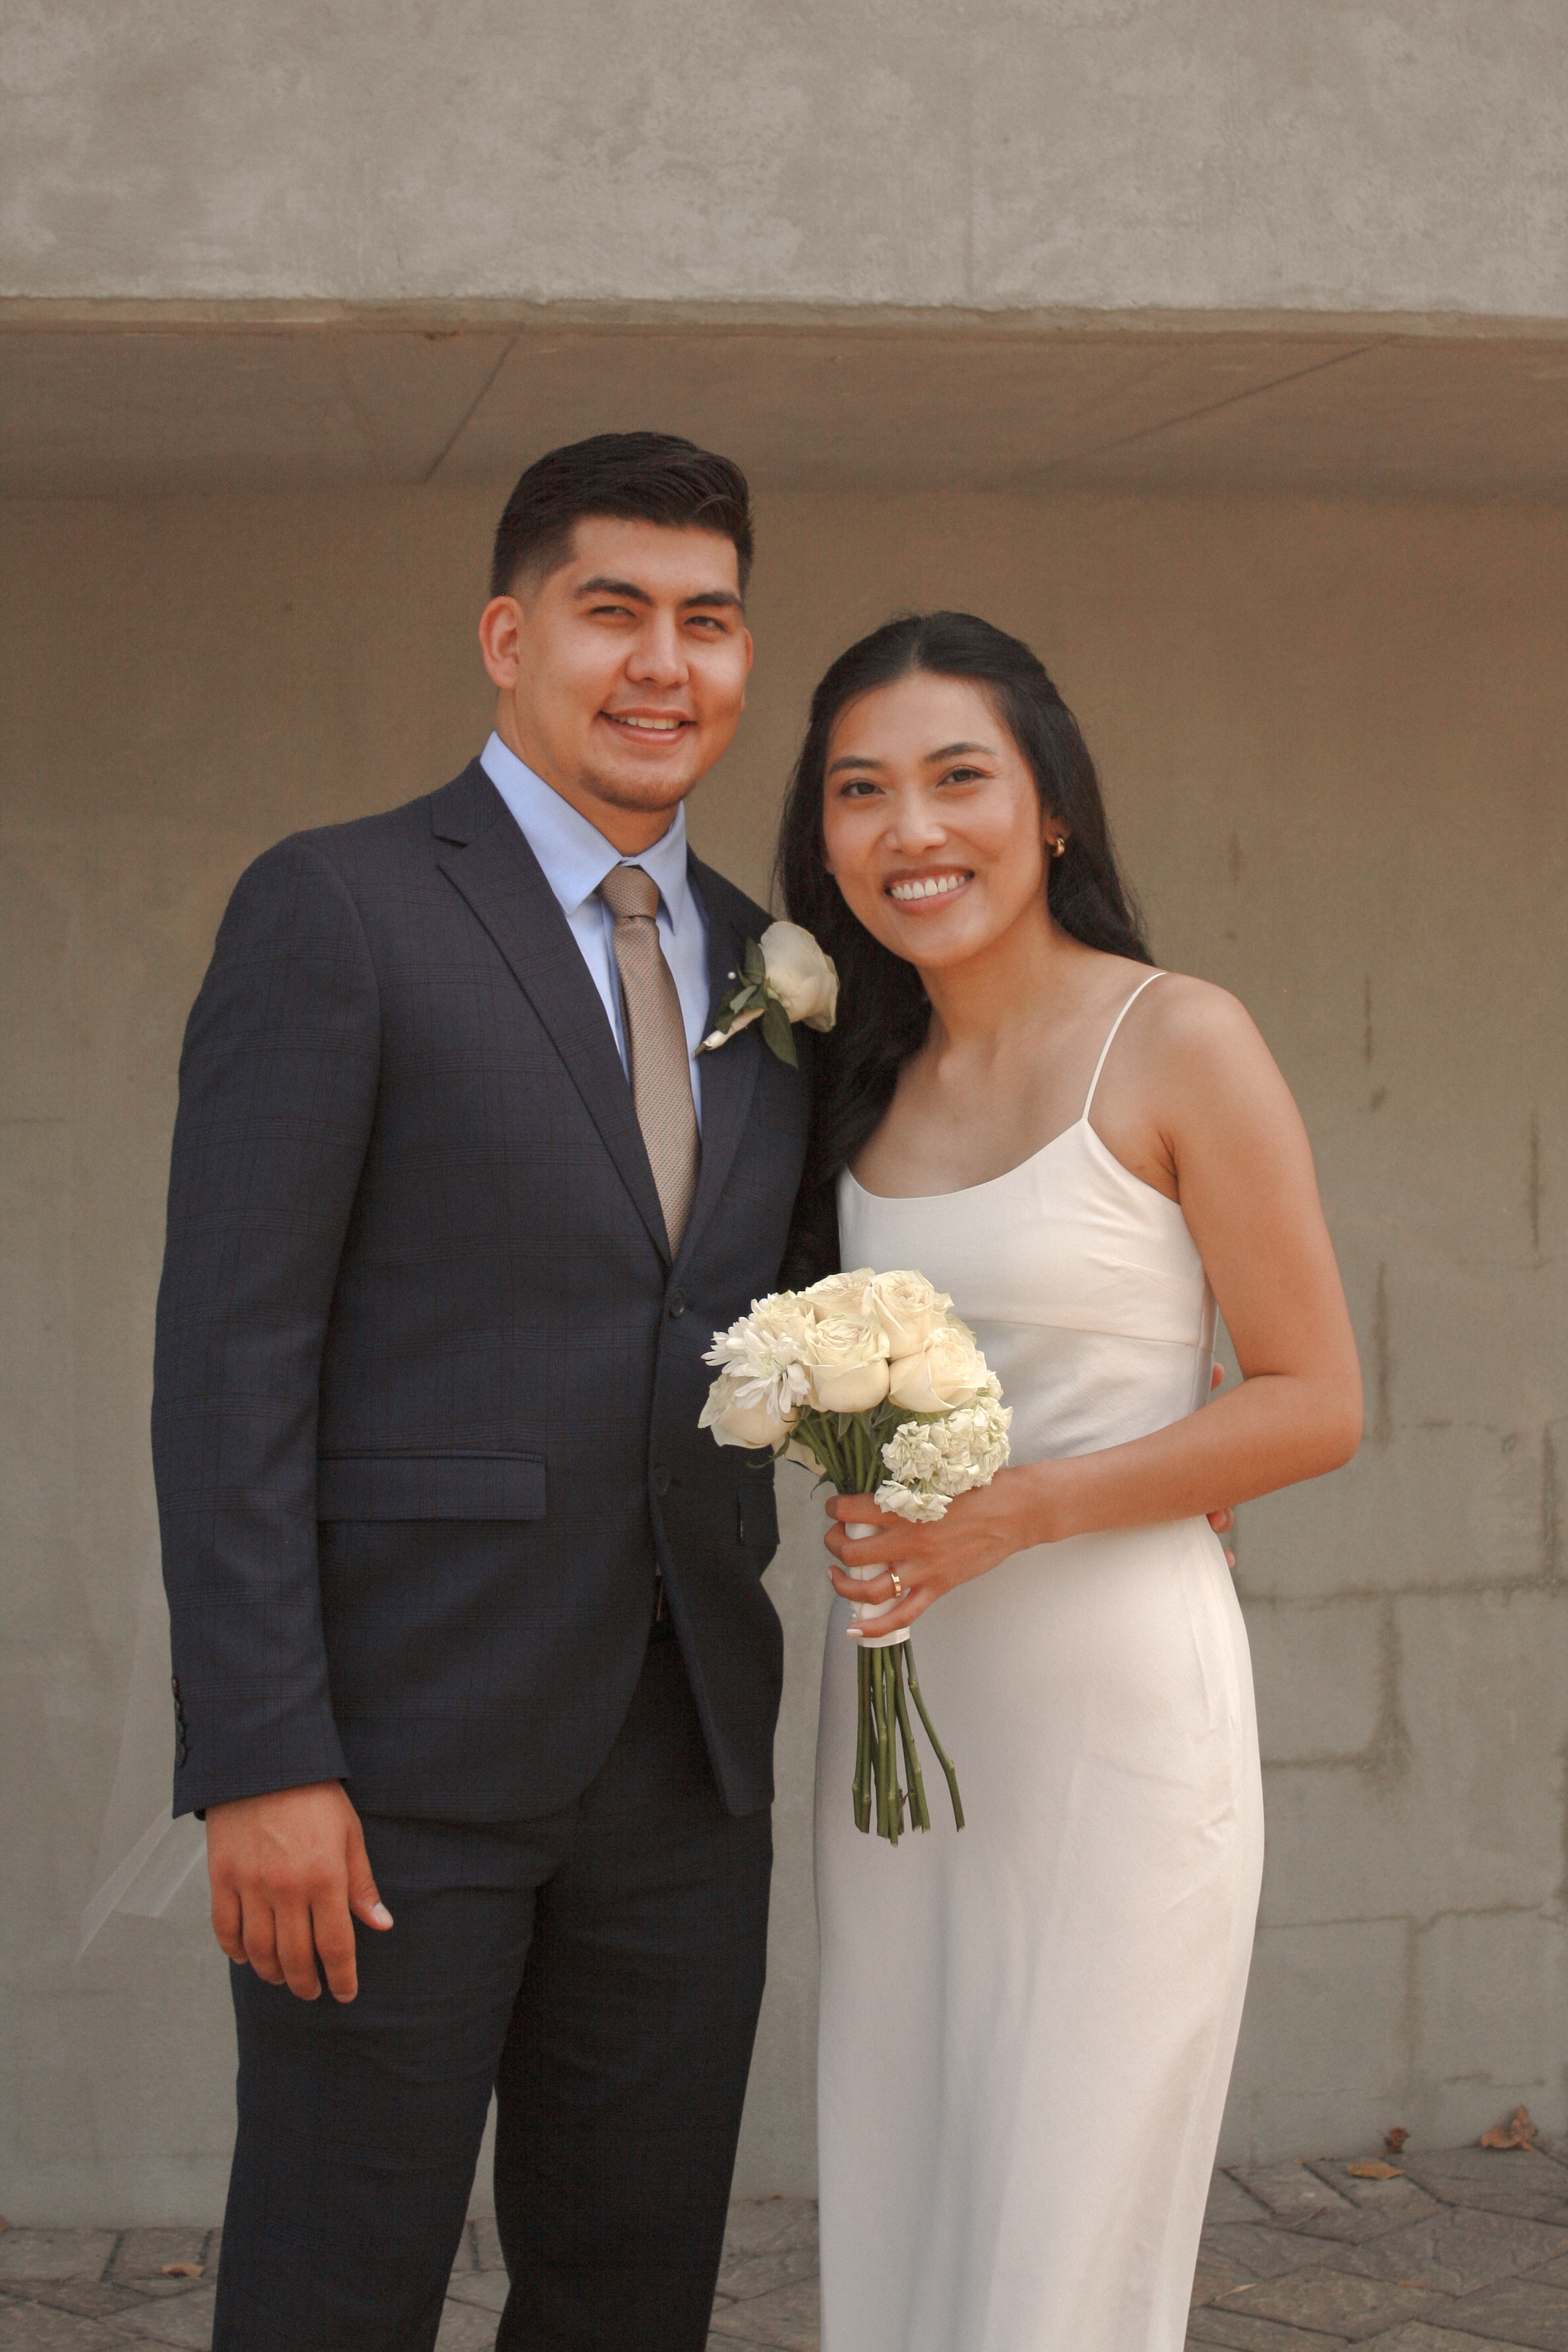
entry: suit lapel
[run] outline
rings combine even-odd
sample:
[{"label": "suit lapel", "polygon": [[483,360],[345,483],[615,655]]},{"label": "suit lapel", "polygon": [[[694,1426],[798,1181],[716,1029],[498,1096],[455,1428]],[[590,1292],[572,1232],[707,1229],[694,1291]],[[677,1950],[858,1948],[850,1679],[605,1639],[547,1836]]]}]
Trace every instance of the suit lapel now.
[{"label": "suit lapel", "polygon": [[[668,1262],[669,1251],[663,1216],[631,1094],[602,1002],[569,927],[531,849],[478,761],[433,799],[432,825],[438,838],[451,845],[436,861],[490,936],[547,1030],[653,1240]],[[706,1139],[699,1202],[706,1183]]]},{"label": "suit lapel", "polygon": [[[760,1024],[753,1024],[717,1050],[701,1057],[701,1153],[698,1185],[677,1264],[687,1258],[718,1204],[742,1139],[757,1081],[762,1044]],[[721,909],[720,890],[702,886],[710,879],[698,861],[689,859],[689,878],[708,914],[708,961],[710,1005],[740,964],[743,936]]]}]

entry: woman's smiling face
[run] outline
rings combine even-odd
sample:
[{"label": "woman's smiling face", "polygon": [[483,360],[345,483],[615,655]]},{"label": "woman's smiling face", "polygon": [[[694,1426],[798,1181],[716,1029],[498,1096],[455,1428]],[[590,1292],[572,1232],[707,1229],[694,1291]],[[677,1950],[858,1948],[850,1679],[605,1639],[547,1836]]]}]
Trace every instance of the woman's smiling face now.
[{"label": "woman's smiling face", "polygon": [[840,713],[828,742],[823,817],[826,863],[853,914],[889,950],[920,967],[950,968],[985,952],[1023,919],[1044,916],[1045,837],[1060,830],[1044,813],[1031,770],[984,690],[963,679],[917,672],[859,697]]}]

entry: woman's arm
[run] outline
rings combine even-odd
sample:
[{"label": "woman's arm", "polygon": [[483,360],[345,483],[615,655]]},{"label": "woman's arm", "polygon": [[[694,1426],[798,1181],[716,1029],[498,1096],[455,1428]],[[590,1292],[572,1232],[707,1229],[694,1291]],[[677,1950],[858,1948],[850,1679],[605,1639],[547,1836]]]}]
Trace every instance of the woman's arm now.
[{"label": "woman's arm", "polygon": [[[875,1625],[879,1634],[913,1621],[940,1595],[1027,1546],[1088,1532],[1202,1516],[1341,1466],[1353,1455],[1362,1430],[1361,1380],[1356,1350],[1300,1116],[1265,1044],[1241,1005],[1219,989],[1174,978],[1150,991],[1145,1003],[1170,991],[1158,1020],[1143,1024],[1117,1093],[1136,1089],[1144,1106],[1135,1137],[1113,1100],[1108,1139],[1139,1172],[1176,1192],[1216,1297],[1244,1376],[1240,1386],[1199,1412],[1147,1436],[1079,1457],[1016,1466],[954,1504],[942,1522],[922,1528],[883,1517],[864,1497],[834,1498],[832,1518],[879,1524],[879,1536],[853,1544],[835,1526],[826,1540],[838,1560],[898,1566],[907,1597]],[[833,1582],[844,1597],[874,1601],[892,1595],[892,1581],[857,1582],[833,1569]]]}]

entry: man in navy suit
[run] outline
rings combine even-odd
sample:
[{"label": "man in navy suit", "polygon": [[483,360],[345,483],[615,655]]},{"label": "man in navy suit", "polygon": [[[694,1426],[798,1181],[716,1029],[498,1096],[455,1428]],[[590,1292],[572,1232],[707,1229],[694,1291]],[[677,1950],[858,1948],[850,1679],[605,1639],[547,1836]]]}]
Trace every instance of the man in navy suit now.
[{"label": "man in navy suit", "polygon": [[733,737],[752,655],[742,601],[752,543],[746,486],[736,467],[669,436],[605,436],[549,455],[523,475],[501,519],[479,641],[498,699],[489,744],[455,782],[402,809],[281,842],[237,884],[184,1041],[159,1324],[153,1430],[175,1668],[176,1810],[205,1810],[215,1933],[233,1964],[240,2116],[218,2285],[217,2352],[421,2352],[434,2343],[492,2088],[500,2097],[496,2206],[511,2288],[498,2342],[513,2352],[695,2352],[704,2343],[764,1963],[780,1626],[760,1580],[778,1540],[770,1458],[720,1448],[698,1427],[709,1339],[775,1280],[805,1148],[809,1086],[752,1027],[697,1061],[709,1008],[767,916],[687,850],[681,803]]}]

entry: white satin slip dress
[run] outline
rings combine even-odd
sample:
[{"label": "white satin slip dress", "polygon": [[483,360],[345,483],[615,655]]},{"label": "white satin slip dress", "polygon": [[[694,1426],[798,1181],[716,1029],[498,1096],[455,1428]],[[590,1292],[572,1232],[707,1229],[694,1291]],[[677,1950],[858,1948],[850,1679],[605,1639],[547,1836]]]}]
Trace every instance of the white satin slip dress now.
[{"label": "white satin slip dress", "polygon": [[[933,1828],[890,1847],[854,1828],[855,1662],[847,1602],[834,1602],[826,1645],[816,1780],[816,1875],[822,1965],[818,2067],[824,2352],[1181,2352],[1204,2209],[1242,2011],[1262,1868],[1262,1805],[1248,1644],[1222,1546],[1202,1517],[1033,1547],[937,1601],[912,1633],[924,1696],[960,1778],[968,1826],[955,1833],[941,1774],[924,1756]],[[1205,1403],[1212,1363],[1215,1303],[1181,1208],[1123,1168],[1089,1123],[1095,1089],[1121,1019],[1154,973],[1129,996],[1105,1041],[1080,1119],[1008,1174],[953,1194],[907,1200],[869,1195],[846,1173],[838,1193],[842,1264],[918,1269],[952,1295],[1004,1385],[1015,1463],[1095,1452],[1168,1425]]]}]

